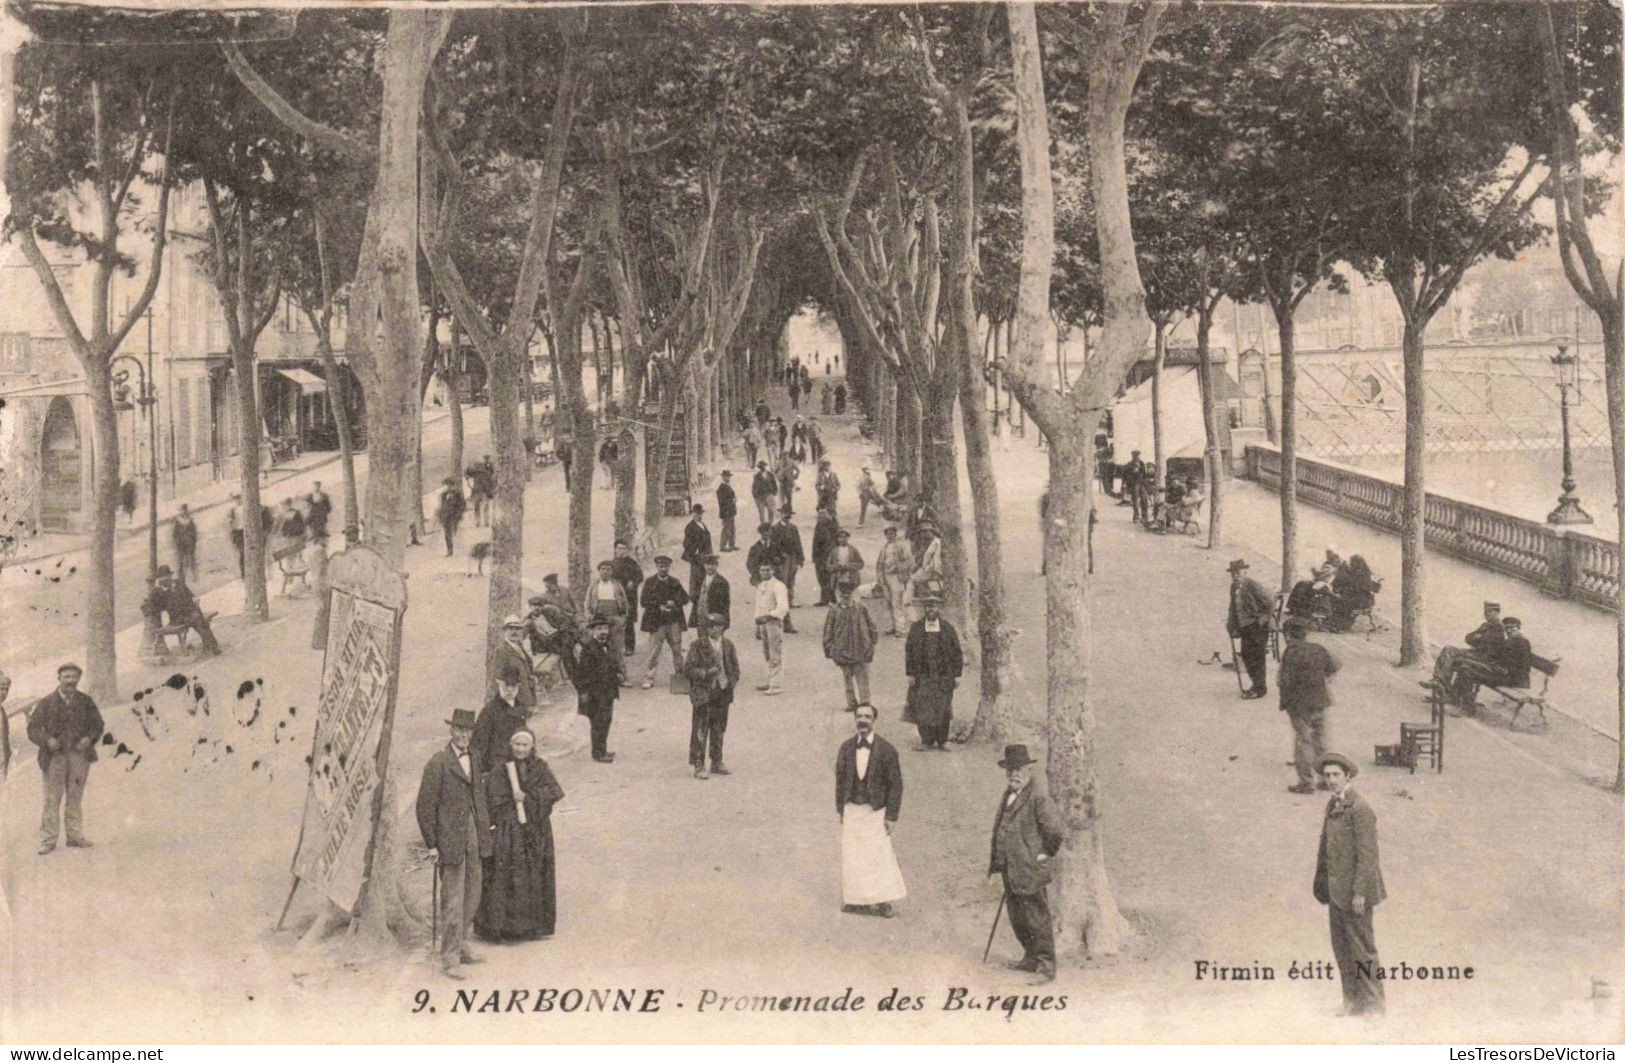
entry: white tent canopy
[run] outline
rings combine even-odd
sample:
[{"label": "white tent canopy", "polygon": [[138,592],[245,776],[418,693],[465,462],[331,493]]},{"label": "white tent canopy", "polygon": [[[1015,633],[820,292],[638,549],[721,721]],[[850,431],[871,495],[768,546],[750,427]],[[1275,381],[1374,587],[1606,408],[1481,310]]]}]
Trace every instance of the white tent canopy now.
[{"label": "white tent canopy", "polygon": [[[1165,457],[1201,457],[1206,447],[1199,379],[1195,367],[1179,367],[1163,370],[1161,400]],[[1144,461],[1151,462],[1154,454],[1152,407],[1152,381],[1148,379],[1126,392],[1111,408],[1113,423],[1113,461],[1119,464],[1129,462],[1132,451],[1139,450]]]}]

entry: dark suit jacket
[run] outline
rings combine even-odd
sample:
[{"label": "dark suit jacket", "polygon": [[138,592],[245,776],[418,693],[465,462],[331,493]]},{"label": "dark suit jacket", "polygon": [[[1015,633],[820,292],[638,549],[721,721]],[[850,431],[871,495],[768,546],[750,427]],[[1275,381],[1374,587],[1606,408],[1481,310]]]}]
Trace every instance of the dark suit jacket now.
[{"label": "dark suit jacket", "polygon": [[1506,685],[1517,688],[1527,688],[1530,684],[1532,650],[1530,642],[1521,635],[1509,636],[1490,653],[1491,660],[1500,673],[1502,682]]},{"label": "dark suit jacket", "polygon": [[1505,629],[1500,621],[1486,621],[1464,638],[1470,648],[1481,651],[1490,651],[1501,645],[1506,640]]},{"label": "dark suit jacket", "polygon": [[[903,790],[903,782],[900,764],[895,747],[876,734],[873,739],[866,778],[870,808],[884,809],[886,820],[895,822],[898,818]],[[857,778],[856,754],[858,737],[854,735],[843,743],[838,752],[836,767],[836,805],[838,813],[843,812],[854,782]]]},{"label": "dark suit jacket", "polygon": [[457,864],[463,862],[470,829],[475,831],[480,855],[485,858],[493,853],[490,825],[483,788],[463,770],[449,743],[431,757],[424,769],[416,804],[416,815],[425,846],[439,850],[441,864]]},{"label": "dark suit jacket", "polygon": [[1277,679],[1281,709],[1292,715],[1308,715],[1323,711],[1333,703],[1327,685],[1329,678],[1339,670],[1341,664],[1324,646],[1302,640],[1289,639],[1282,653]]},{"label": "dark suit jacket", "polygon": [[640,627],[644,632],[655,632],[666,623],[675,622],[681,627],[685,625],[683,609],[689,602],[688,593],[677,578],[668,574],[663,577],[658,573],[644,582],[641,597],[643,617]]},{"label": "dark suit jacket", "polygon": [[730,484],[724,483],[718,486],[716,493],[719,518],[725,520],[737,516],[737,502],[735,490]]},{"label": "dark suit jacket", "polygon": [[1050,864],[1036,859],[1040,853],[1051,858],[1058,852],[1064,839],[1064,829],[1060,818],[1048,796],[1030,780],[1010,805],[1006,806],[1006,794],[1001,794],[992,837],[989,873],[1004,872],[1010,891],[1022,897],[1039,893],[1051,879]]},{"label": "dark suit jacket", "polygon": [[731,618],[731,588],[728,580],[719,573],[712,580],[709,587],[703,592],[704,602],[697,599],[693,602],[693,609],[691,615],[691,626],[698,628],[700,616],[715,613]]},{"label": "dark suit jacket", "polygon": [[509,705],[494,695],[479,712],[473,731],[470,747],[475,756],[476,770],[479,774],[486,774],[509,758],[509,741],[514,733],[524,728],[527,718],[522,708]]},{"label": "dark suit jacket", "polygon": [[612,702],[618,697],[620,680],[620,663],[618,659],[622,649],[618,644],[600,643],[596,636],[590,635],[582,641],[575,672],[574,681],[581,698]]},{"label": "dark suit jacket", "polygon": [[38,761],[42,770],[46,768],[52,755],[47,739],[56,738],[62,751],[70,751],[86,737],[91,741],[85,750],[87,761],[98,760],[96,745],[104,729],[103,719],[95,702],[81,690],[75,690],[65,698],[59,688],[39,699],[28,715],[27,735],[39,748]]},{"label": "dark suit jacket", "polygon": [[681,559],[692,564],[700,564],[704,556],[711,552],[712,542],[710,531],[701,523],[691,520],[685,527]]},{"label": "dark suit jacket", "polygon": [[1270,596],[1257,581],[1244,576],[1238,587],[1232,587],[1226,626],[1232,635],[1239,635],[1243,628],[1260,624],[1267,624],[1273,611],[1273,602]]},{"label": "dark suit jacket", "polygon": [[688,649],[683,669],[690,685],[689,697],[692,705],[713,704],[730,705],[741,674],[735,646],[724,636],[721,640],[722,653],[719,659],[708,638],[697,638]]},{"label": "dark suit jacket", "polygon": [[1367,906],[1374,906],[1386,897],[1380,866],[1375,813],[1361,795],[1349,788],[1343,800],[1334,797],[1328,804],[1321,837],[1313,889],[1315,898],[1323,904],[1330,904],[1344,910],[1352,910],[1352,897],[1364,896]]},{"label": "dark suit jacket", "polygon": [[837,534],[839,527],[834,519],[822,518],[816,523],[812,545],[812,555],[816,566],[822,568],[828,564],[828,554],[838,543]]},{"label": "dark suit jacket", "polygon": [[747,553],[747,567],[749,574],[749,581],[753,586],[759,582],[759,566],[765,563],[777,570],[779,555],[776,547],[772,541],[772,533],[766,542],[760,541],[752,544]]},{"label": "dark suit jacket", "polygon": [[771,541],[779,558],[798,567],[805,565],[805,556],[799,530],[793,523],[781,522],[773,526]]}]

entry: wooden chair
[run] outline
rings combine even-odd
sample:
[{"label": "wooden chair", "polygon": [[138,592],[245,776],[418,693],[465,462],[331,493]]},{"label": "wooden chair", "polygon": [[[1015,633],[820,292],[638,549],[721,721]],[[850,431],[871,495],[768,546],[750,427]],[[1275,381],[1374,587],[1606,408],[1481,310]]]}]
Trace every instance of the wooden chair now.
[{"label": "wooden chair", "polygon": [[1513,715],[1509,726],[1515,726],[1522,709],[1533,706],[1537,711],[1541,728],[1548,726],[1546,711],[1548,705],[1547,692],[1551,678],[1557,674],[1562,658],[1556,657],[1548,659],[1537,655],[1531,655],[1531,669],[1542,676],[1538,691],[1532,687],[1521,688],[1484,683],[1485,687],[1499,695],[1505,703],[1513,707]]},{"label": "wooden chair", "polygon": [[1444,692],[1436,687],[1429,699],[1430,709],[1430,721],[1426,724],[1401,723],[1401,747],[1405,761],[1409,765],[1411,773],[1415,774],[1418,761],[1424,756],[1428,757],[1434,770],[1442,773],[1444,756],[1445,715],[1444,708]]},{"label": "wooden chair", "polygon": [[288,594],[290,585],[296,582],[302,587],[308,589],[309,564],[305,561],[302,550],[285,551],[277,555],[276,564],[282,576],[281,593],[284,597]]}]

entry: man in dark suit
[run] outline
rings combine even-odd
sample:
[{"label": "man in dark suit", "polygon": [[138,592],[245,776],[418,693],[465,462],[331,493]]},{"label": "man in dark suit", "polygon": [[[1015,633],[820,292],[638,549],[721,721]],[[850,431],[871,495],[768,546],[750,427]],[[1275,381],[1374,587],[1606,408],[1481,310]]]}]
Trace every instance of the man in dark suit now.
[{"label": "man in dark suit", "polygon": [[1240,640],[1240,658],[1250,680],[1250,688],[1241,694],[1244,699],[1262,698],[1267,692],[1266,661],[1273,608],[1271,598],[1261,585],[1246,575],[1248,564],[1244,559],[1235,559],[1228,566],[1231,582],[1227,627],[1230,636]]},{"label": "man in dark suit", "polygon": [[574,680],[578,693],[578,714],[588,718],[591,726],[591,746],[593,761],[601,763],[613,762],[615,755],[607,750],[607,739],[613,717],[614,703],[619,694],[620,682],[619,648],[610,645],[609,637],[612,625],[606,617],[596,616],[589,621],[589,637],[584,639],[578,659]]},{"label": "man in dark suit", "polygon": [[1376,815],[1367,802],[1348,785],[1359,769],[1352,761],[1338,753],[1325,753],[1316,764],[1333,795],[1326,808],[1312,893],[1319,902],[1328,906],[1331,941],[1342,984],[1345,1015],[1380,1014],[1384,1008],[1383,985],[1375,976],[1380,964],[1374,937],[1373,908],[1387,897],[1380,868]]},{"label": "man in dark suit", "polygon": [[995,819],[988,874],[1002,874],[1011,927],[1024,950],[1023,959],[1008,965],[1014,970],[1037,973],[1037,982],[1049,982],[1055,978],[1055,955],[1052,923],[1045,891],[1051,877],[1050,860],[1059,850],[1064,839],[1063,825],[1048,796],[1034,783],[1030,767],[1034,762],[1024,744],[1010,744],[998,764],[1007,774],[1008,785]]},{"label": "man in dark suit", "polygon": [[818,606],[829,606],[835,599],[835,589],[832,583],[829,565],[829,554],[836,548],[838,527],[833,510],[821,505],[817,512],[817,520],[812,541],[812,554],[819,594]]},{"label": "man in dark suit", "polygon": [[720,552],[731,552],[737,550],[735,522],[737,514],[737,496],[731,484],[731,472],[725,469],[721,474],[721,482],[716,491],[719,521],[721,521]]},{"label": "man in dark suit", "polygon": [[728,580],[718,572],[719,558],[717,554],[707,554],[703,560],[705,572],[699,591],[693,600],[690,626],[698,630],[703,620],[710,615],[717,614],[731,619],[731,588]]},{"label": "man in dark suit", "polygon": [[483,961],[467,948],[467,936],[479,904],[482,884],[482,858],[492,856],[493,847],[483,787],[470,744],[476,720],[473,711],[457,708],[448,722],[451,742],[432,756],[424,768],[416,803],[416,816],[425,846],[434,853],[440,890],[440,941],[436,943],[443,972],[451,979],[464,979],[460,966]]},{"label": "man in dark suit", "polygon": [[692,509],[691,521],[685,526],[681,558],[690,564],[689,596],[693,597],[697,594],[699,582],[703,575],[703,557],[713,552],[711,535],[703,520],[704,507],[696,503]]},{"label": "man in dark suit", "polygon": [[684,608],[691,598],[678,580],[670,574],[671,558],[662,554],[654,558],[658,571],[644,583],[642,594],[643,630],[650,635],[650,652],[642,684],[643,689],[651,689],[662,647],[669,646],[674,671],[681,670],[683,661],[683,633],[685,629]]},{"label": "man in dark suit", "polygon": [[1325,751],[1326,741],[1325,713],[1332,703],[1328,687],[1329,680],[1341,668],[1338,660],[1323,646],[1307,641],[1308,623],[1303,618],[1291,617],[1283,625],[1287,641],[1279,665],[1277,679],[1280,707],[1288,715],[1294,734],[1294,760],[1299,782],[1287,788],[1291,793],[1310,794],[1315,790],[1315,765]]},{"label": "man in dark suit", "polygon": [[[534,712],[538,703],[535,685],[534,662],[526,645],[528,628],[525,619],[513,613],[505,618],[495,662],[498,676],[508,666],[512,666],[520,678],[515,703],[520,710],[527,715]],[[488,699],[497,696],[496,684],[492,683],[487,692]]]},{"label": "man in dark suit", "polygon": [[1452,699],[1465,710],[1470,712],[1476,709],[1476,692],[1482,682],[1500,682],[1503,662],[1514,663],[1513,671],[1517,671],[1515,658],[1522,656],[1522,681],[1513,685],[1528,686],[1528,641],[1524,639],[1520,654],[1516,649],[1508,653],[1509,627],[1513,621],[1502,619],[1499,603],[1485,601],[1483,611],[1484,623],[1464,637],[1468,648],[1444,647],[1436,659],[1432,678],[1425,686],[1442,685]]},{"label": "man in dark suit", "polygon": [[778,568],[777,549],[773,542],[774,532],[774,525],[765,522],[758,525],[759,540],[751,545],[747,553],[747,569],[750,575],[750,582],[753,586],[758,582],[760,567],[765,564],[771,567],[777,572]]},{"label": "man in dark suit", "polygon": [[[726,614],[714,613],[700,617],[698,636],[689,650],[683,669],[688,682],[692,713],[689,759],[696,779],[705,780],[711,774],[730,775],[723,761],[723,746],[731,702],[740,677],[740,672],[736,649],[725,636],[728,620]],[[709,754],[710,772],[706,770],[706,755]]]},{"label": "man in dark suit", "polygon": [[527,714],[518,704],[518,693],[522,677],[518,667],[511,663],[502,666],[499,673],[496,692],[481,709],[475,722],[470,744],[478,777],[483,777],[506,759],[512,735],[526,726]]},{"label": "man in dark suit", "polygon": [[41,822],[39,854],[45,856],[56,849],[59,832],[59,818],[65,819],[68,848],[89,848],[93,844],[84,837],[82,803],[90,765],[98,759],[95,746],[105,727],[96,703],[77,688],[83,672],[77,664],[65,663],[57,669],[58,688],[37,701],[28,717],[27,736],[39,748],[38,759],[44,781],[44,804]]},{"label": "man in dark suit", "polygon": [[[786,587],[791,608],[794,609],[794,586],[796,573],[806,563],[800,532],[793,522],[791,510],[786,506],[781,512],[781,522],[773,527],[771,540],[777,556],[776,576]],[[784,626],[785,633],[795,633],[793,622],[787,617]]]},{"label": "man in dark suit", "polygon": [[615,558],[610,562],[610,575],[624,590],[628,606],[628,612],[623,625],[624,643],[624,655],[631,656],[635,651],[640,587],[646,576],[631,552],[630,543],[623,539],[617,539],[614,545]]},{"label": "man in dark suit", "polygon": [[891,835],[899,814],[904,783],[896,748],[873,732],[878,710],[864,702],[853,711],[856,734],[843,743],[837,754],[835,800],[842,827],[842,884],[843,912],[894,917],[894,904],[908,893],[891,845]]}]

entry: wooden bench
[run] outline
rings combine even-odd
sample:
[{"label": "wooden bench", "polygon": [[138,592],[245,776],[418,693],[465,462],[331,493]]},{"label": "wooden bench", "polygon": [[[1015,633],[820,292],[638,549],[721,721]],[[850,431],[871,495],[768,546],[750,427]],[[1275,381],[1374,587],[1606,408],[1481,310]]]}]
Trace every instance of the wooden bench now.
[{"label": "wooden bench", "polygon": [[[146,648],[144,656],[151,660],[168,660],[171,656],[167,638],[172,635],[178,638],[176,653],[189,648],[189,638],[193,624],[170,624],[155,626],[152,630],[152,644]],[[218,611],[204,613],[204,622],[210,624],[218,615]]]},{"label": "wooden bench", "polygon": [[1548,705],[1547,692],[1551,678],[1557,674],[1562,658],[1556,657],[1548,659],[1537,655],[1531,655],[1531,669],[1542,677],[1537,690],[1532,686],[1523,688],[1484,683],[1484,687],[1498,694],[1514,711],[1509,726],[1515,726],[1519,716],[1525,707],[1534,707],[1538,714],[1541,728],[1547,726],[1546,710]]}]

